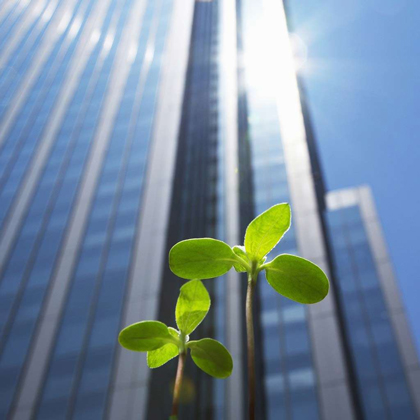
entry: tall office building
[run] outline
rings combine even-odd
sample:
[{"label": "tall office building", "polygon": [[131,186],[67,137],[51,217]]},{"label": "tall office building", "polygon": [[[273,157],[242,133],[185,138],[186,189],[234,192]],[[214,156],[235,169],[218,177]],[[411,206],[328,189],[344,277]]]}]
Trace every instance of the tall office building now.
[{"label": "tall office building", "polygon": [[[201,236],[219,237],[232,245],[241,243],[246,224],[256,215],[279,202],[291,202],[294,223],[275,252],[299,254],[323,266],[333,282],[330,294],[321,304],[304,306],[278,296],[262,278],[256,294],[258,419],[328,420],[367,419],[415,419],[420,417],[420,367],[368,187],[326,193],[302,86],[298,81],[290,47],[285,12],[281,0],[1,0],[0,15],[0,418],[16,420],[102,419],[119,420],[167,418],[171,401],[170,386],[177,364],[173,361],[153,372],[147,368],[145,355],[123,350],[116,341],[120,328],[139,320],[160,319],[174,326],[173,310],[181,282],[168,269],[167,252],[174,243],[185,238]],[[212,297],[212,309],[199,332],[221,340],[234,355],[234,372],[228,380],[213,380],[189,363],[186,375],[181,418],[246,420],[246,388],[244,312],[245,280],[234,271],[205,283]]]}]

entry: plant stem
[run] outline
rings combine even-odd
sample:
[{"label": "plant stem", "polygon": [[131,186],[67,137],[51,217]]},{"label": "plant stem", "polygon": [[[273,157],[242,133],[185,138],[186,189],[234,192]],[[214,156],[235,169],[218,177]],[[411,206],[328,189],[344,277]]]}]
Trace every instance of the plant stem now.
[{"label": "plant stem", "polygon": [[182,383],[184,367],[185,367],[186,352],[185,351],[181,353],[180,352],[179,357],[177,371],[175,382],[172,408],[171,417],[171,419],[174,415],[176,419],[178,415],[179,399],[180,396]]},{"label": "plant stem", "polygon": [[248,420],[255,420],[255,352],[254,335],[253,312],[253,297],[256,280],[252,274],[248,274],[248,283],[246,299],[246,315],[247,337],[247,353],[248,375]]}]

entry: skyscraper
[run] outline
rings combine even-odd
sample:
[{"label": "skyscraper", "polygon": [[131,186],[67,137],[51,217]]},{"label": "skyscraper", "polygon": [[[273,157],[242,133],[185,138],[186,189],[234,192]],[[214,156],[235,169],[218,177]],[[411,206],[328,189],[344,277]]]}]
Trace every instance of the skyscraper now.
[{"label": "skyscraper", "polygon": [[[321,265],[332,278],[332,291],[322,304],[306,307],[280,297],[262,280],[257,291],[258,419],[416,419],[420,412],[420,368],[368,188],[334,192],[325,191],[307,104],[293,64],[284,9],[280,0],[182,0],[4,0],[0,12],[0,232],[0,310],[1,314],[0,375],[0,417],[10,419],[159,419],[169,415],[170,385],[175,369],[173,362],[151,373],[144,356],[119,348],[116,338],[121,327],[143,319],[160,319],[173,325],[173,309],[181,281],[169,272],[166,253],[176,241],[190,237],[211,235],[234,245],[241,242],[245,226],[256,215],[277,202],[291,202],[294,220],[278,251],[302,255]],[[183,411],[184,418],[243,420],[246,382],[243,301],[246,282],[234,271],[221,278],[204,282],[212,295],[212,309],[200,331],[223,342],[234,356],[234,375],[226,381],[216,381],[188,365]]]}]

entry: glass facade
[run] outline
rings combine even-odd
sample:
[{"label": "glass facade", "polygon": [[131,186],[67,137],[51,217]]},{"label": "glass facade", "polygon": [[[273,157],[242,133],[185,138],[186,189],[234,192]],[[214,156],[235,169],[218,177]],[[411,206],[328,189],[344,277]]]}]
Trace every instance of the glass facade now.
[{"label": "glass facade", "polygon": [[[171,9],[171,0],[147,3],[137,47],[137,52],[133,60],[102,169],[75,272],[44,387],[38,413],[40,419],[65,417],[69,411],[74,418],[100,418],[104,413],[112,366],[124,297],[125,283],[130,265],[130,260],[141,200],[143,181],[154,110],[163,47]],[[129,2],[124,5],[117,26],[113,46],[108,57],[116,50],[120,35],[131,6]],[[145,60],[146,49],[154,55],[151,61]],[[147,81],[142,84],[143,77]]]},{"label": "glass facade", "polygon": [[[209,236],[227,241],[232,236],[232,199],[237,201],[240,240],[253,217],[279,202],[292,202],[294,223],[270,259],[283,252],[307,257],[308,249],[302,246],[302,232],[320,249],[327,242],[329,251],[316,256],[333,274],[335,294],[314,310],[277,295],[262,277],[258,283],[255,303],[257,348],[257,419],[318,420],[356,419],[351,406],[342,417],[342,402],[324,391],[338,386],[336,380],[325,380],[331,369],[360,404],[364,419],[416,419],[416,397],[380,277],[362,210],[355,204],[324,210],[319,194],[325,194],[323,182],[315,190],[311,182],[321,176],[316,157],[316,141],[307,134],[311,126],[293,102],[295,75],[282,59],[288,54],[287,32],[281,32],[282,3],[277,0],[31,0],[0,1],[0,418],[10,420],[51,419],[124,420],[165,418],[171,404],[171,385],[176,369],[175,361],[144,375],[145,356],[120,349],[116,336],[133,314],[148,313],[174,327],[173,310],[182,281],[170,272],[166,257],[173,244],[185,238]],[[237,420],[231,414],[232,382],[213,379],[188,362],[181,418]],[[233,328],[241,331],[235,362],[244,396],[247,383],[244,315],[232,320],[229,275],[204,282],[212,298],[212,309],[193,337],[208,336],[227,344]],[[315,326],[327,319],[339,319],[345,333],[325,328],[326,339],[349,349],[335,365],[322,365],[320,353],[329,351],[317,339]],[[135,278],[138,262],[152,254],[149,248],[164,253],[156,278]],[[227,166],[237,149],[237,191],[231,191]],[[176,129],[167,147],[173,157],[164,156],[167,137],[159,135],[167,125]],[[247,280],[238,275],[240,303],[243,310]],[[165,227],[160,230],[147,230],[144,220],[157,220]],[[296,182],[296,174],[306,170],[308,183]],[[245,408],[247,402],[238,391],[236,405]],[[180,26],[189,21],[188,33],[179,38]],[[162,194],[167,197],[168,213],[161,211]],[[183,59],[184,67],[167,65]],[[321,231],[314,224],[326,222]]]},{"label": "glass facade", "polygon": [[355,368],[359,393],[362,401],[363,413],[366,419],[417,419],[414,409],[403,365],[379,280],[376,266],[359,206],[354,205],[326,212],[339,291],[342,297],[342,302],[346,325],[350,340],[351,352]]},{"label": "glass facade", "polygon": [[[2,203],[0,211],[0,227],[9,211],[11,204],[38,145],[42,139],[42,135],[53,106],[59,98],[59,93],[70,62],[80,38],[83,27],[91,12],[95,1],[84,2],[80,1],[68,10],[68,20],[63,27],[62,32],[59,36],[27,98],[5,140],[1,146],[0,155],[0,199]],[[4,104],[9,104],[14,93],[33,62],[35,52],[41,49],[47,35],[48,26],[55,16],[52,12],[47,15],[48,19],[42,19],[43,28],[32,43],[35,36],[30,30],[26,33],[21,44],[16,48],[15,53],[11,56],[1,77],[0,95]],[[11,71],[7,71],[10,66]]]},{"label": "glass facade", "polygon": [[[82,245],[60,324],[56,342],[37,407],[36,418],[100,418],[105,409],[124,296],[125,282],[129,271],[131,254],[141,202],[141,196],[151,133],[163,51],[172,10],[172,0],[146,2],[139,38],[133,40],[128,54],[130,69],[106,154]],[[42,314],[42,307],[67,225],[96,131],[121,37],[135,2],[111,0],[102,23],[96,32],[97,38],[60,128],[2,276],[0,286],[2,339],[0,362],[0,374],[2,378],[1,409],[2,417],[7,417],[31,343],[32,336]],[[77,2],[63,31],[1,149],[2,157],[7,164],[2,167],[3,194],[1,210],[5,215],[31,158],[36,154],[37,141],[42,142],[42,132],[57,98],[77,44],[95,4],[94,0]],[[25,60],[32,59],[22,50]],[[28,39],[34,35],[28,30]]]},{"label": "glass facade", "polygon": [[[242,109],[246,109],[246,116],[240,125],[240,148],[249,150],[248,154],[249,168],[242,164],[241,180],[249,177],[250,188],[244,183],[242,190],[241,205],[254,210],[254,215],[242,215],[243,235],[245,228],[252,218],[278,203],[291,201],[276,98],[272,88],[268,83],[271,79],[271,57],[263,53],[258,42],[267,29],[262,3],[249,0],[243,0],[241,4],[239,25],[241,33],[241,52],[244,62],[241,89],[243,96]],[[259,417],[269,419],[319,419],[316,383],[316,373],[312,358],[311,342],[308,329],[306,308],[275,293],[262,274],[258,284],[258,318],[261,347],[259,352],[263,362],[259,373],[260,385],[264,390],[260,396],[264,402],[259,408]],[[299,254],[293,226],[286,234],[278,247],[269,256],[269,260],[282,253]],[[246,160],[246,156],[242,155],[240,160]],[[251,203],[245,203],[251,196]]]},{"label": "glass facade", "polygon": [[[218,175],[219,166],[218,154],[221,147],[218,134],[218,71],[217,67],[218,1],[197,2],[194,11],[189,60],[183,103],[183,110],[180,129],[173,186],[171,213],[169,223],[167,250],[164,261],[164,275],[160,303],[159,318],[168,325],[174,325],[174,310],[179,289],[183,282],[171,273],[167,264],[167,253],[175,242],[193,237],[214,237],[222,234],[223,220],[217,209],[220,205],[219,192],[222,180]],[[189,361],[186,367],[186,382],[190,390],[180,410],[180,417],[201,419],[210,418],[223,419],[223,381],[214,381]],[[167,383],[171,383],[176,373],[176,361],[169,362],[166,369],[157,369],[153,371],[151,387],[162,391],[151,396],[148,409],[148,418],[164,418],[171,403],[172,397]],[[212,309],[204,321],[191,337],[211,337],[223,340],[223,324],[216,319],[223,319],[223,307],[219,299],[223,285],[221,278],[218,282],[204,282],[212,298]]]}]

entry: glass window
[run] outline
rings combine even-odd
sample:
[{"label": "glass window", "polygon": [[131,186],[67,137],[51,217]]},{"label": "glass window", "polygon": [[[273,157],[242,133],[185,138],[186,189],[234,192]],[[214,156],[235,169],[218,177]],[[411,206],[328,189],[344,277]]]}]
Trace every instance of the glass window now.
[{"label": "glass window", "polygon": [[374,289],[379,287],[379,284],[376,272],[374,269],[366,269],[362,270],[359,270],[358,275],[358,277],[360,281],[360,287],[365,290]]},{"label": "glass window", "polygon": [[27,218],[22,228],[21,232],[21,236],[32,236],[37,233],[42,223],[42,218],[34,218],[36,219],[31,218]]},{"label": "glass window", "polygon": [[100,261],[101,255],[101,249],[97,247],[92,248],[87,248],[83,249],[78,265],[76,273],[77,277],[85,277],[88,275],[96,274],[99,268]]},{"label": "glass window", "polygon": [[279,314],[277,309],[272,309],[270,310],[265,310],[261,312],[261,322],[264,327],[269,327],[274,325],[278,325],[279,321]]},{"label": "glass window", "polygon": [[20,305],[18,314],[17,318],[20,322],[29,320],[33,320],[37,318],[43,299],[45,292],[45,287],[41,287],[37,286],[39,287],[26,288]]},{"label": "glass window", "polygon": [[0,286],[0,290],[2,295],[7,294],[12,294],[16,293],[19,287],[20,283],[20,279],[23,274],[23,272],[25,268],[24,264],[21,264],[21,272],[17,272],[14,270],[7,270],[7,271],[3,276],[2,282],[1,282]]},{"label": "glass window", "polygon": [[36,417],[43,420],[52,420],[65,419],[67,410],[67,398],[60,398],[62,399],[47,400],[42,402],[42,403]]},{"label": "glass window", "polygon": [[56,211],[58,212],[53,212],[50,218],[49,224],[49,228],[52,230],[61,231],[61,233],[66,225],[68,216],[67,211],[66,213]]},{"label": "glass window", "polygon": [[339,211],[327,211],[326,213],[329,226],[331,227],[331,230],[333,234],[333,236],[336,229],[337,228],[341,228],[342,224],[342,219],[341,215]]},{"label": "glass window", "polygon": [[286,361],[287,365],[287,369],[290,371],[300,370],[301,369],[312,368],[313,360],[312,362],[312,357],[310,353],[298,353],[291,355],[287,355]]},{"label": "glass window", "polygon": [[92,276],[78,279],[73,282],[68,301],[66,308],[66,316],[69,318],[74,320],[79,319],[83,319],[86,315],[88,311],[90,303],[95,291],[96,281],[96,277]]},{"label": "glass window", "polygon": [[117,227],[114,231],[112,240],[116,243],[117,242],[130,242],[130,241],[133,237],[135,233],[135,231],[133,227],[130,226],[128,227],[117,229]]},{"label": "glass window", "polygon": [[123,209],[124,208],[120,208],[116,219],[116,226],[118,226],[118,228],[125,227],[130,227],[130,226],[134,228],[135,225],[137,220],[137,209],[135,209],[135,211]]},{"label": "glass window", "polygon": [[352,249],[353,255],[359,271],[361,270],[372,269],[374,268],[374,264],[369,246],[367,243],[360,243],[352,247]]},{"label": "glass window", "polygon": [[9,402],[12,399],[14,391],[18,381],[20,370],[20,366],[12,366],[14,367],[7,366],[3,366],[3,363],[0,369],[0,406],[0,418],[7,419],[7,414]]},{"label": "glass window", "polygon": [[273,359],[271,360],[264,360],[264,372],[268,375],[273,375],[282,374],[283,369],[281,360],[277,359]]},{"label": "glass window", "polygon": [[91,217],[87,231],[87,235],[99,233],[103,233],[106,231],[108,224],[108,218],[105,218]]},{"label": "glass window", "polygon": [[106,266],[106,270],[111,270],[123,268],[128,266],[131,254],[131,241],[129,242],[118,242],[113,244],[110,249]]},{"label": "glass window", "polygon": [[376,378],[378,374],[376,367],[376,362],[372,354],[371,344],[370,342],[364,325],[355,325],[355,323],[349,324],[350,338],[353,350],[353,355],[358,374],[360,380],[365,380],[368,378]]},{"label": "glass window", "polygon": [[55,352],[56,355],[67,356],[78,353],[80,350],[83,342],[84,334],[86,328],[85,319],[80,321],[68,321],[61,325],[61,327],[57,345]]},{"label": "glass window", "polygon": [[79,393],[85,393],[99,391],[106,391],[108,384],[112,366],[113,358],[113,349],[112,346],[102,351],[89,351],[84,365],[83,370]]},{"label": "glass window", "polygon": [[314,373],[312,368],[304,368],[290,371],[288,376],[291,389],[296,390],[305,389],[313,387],[315,383]]},{"label": "glass window", "polygon": [[99,196],[95,199],[95,203],[94,208],[91,214],[91,220],[94,219],[99,219],[103,220],[109,217],[110,213],[111,213],[113,201],[111,196]]},{"label": "glass window", "polygon": [[356,322],[364,325],[365,321],[364,321],[362,304],[359,295],[359,291],[353,292],[347,292],[345,296],[344,302],[345,312],[346,317],[349,323],[352,322]]},{"label": "glass window", "polygon": [[118,336],[119,320],[119,313],[111,314],[104,317],[100,317],[98,316],[95,320],[94,326],[91,333],[91,336],[89,346],[97,348],[109,346],[112,347],[116,342],[116,337]]},{"label": "glass window", "polygon": [[331,231],[331,236],[334,247],[333,246],[335,252],[339,249],[348,247],[347,246],[347,238],[343,230],[343,229],[336,228],[332,230]]},{"label": "glass window", "polygon": [[356,282],[355,276],[352,272],[344,273],[340,272],[338,280],[339,280],[339,284],[340,288],[342,291],[346,296],[351,294],[351,295],[355,296],[357,293],[358,285]]},{"label": "glass window", "polygon": [[361,224],[357,224],[359,225],[353,226],[349,229],[348,230],[348,235],[352,246],[356,246],[359,244],[368,242],[365,230],[363,225]]},{"label": "glass window", "polygon": [[[368,314],[370,322],[377,322],[379,328],[385,328],[382,321],[386,321],[386,324],[389,325],[387,321],[388,317],[387,311],[385,305],[381,291],[382,290],[376,289],[370,289],[363,292],[366,310]],[[392,335],[391,331],[388,333]]]},{"label": "glass window", "polygon": [[[402,374],[403,370],[399,353],[395,343],[392,341],[387,343],[383,343],[377,346],[377,356],[381,370],[382,374],[385,376],[396,374]],[[389,379],[385,379],[386,382]]]},{"label": "glass window", "polygon": [[53,267],[51,264],[47,264],[43,261],[37,260],[33,268],[30,276],[28,282],[32,286],[43,286],[47,284],[51,274]]},{"label": "glass window", "polygon": [[405,379],[402,374],[401,374],[394,378],[387,378],[385,381],[385,388],[389,406],[390,410],[391,418],[394,420],[404,419],[405,420],[414,420],[417,418],[414,412],[413,404],[411,400],[409,391],[407,387]]},{"label": "glass window", "polygon": [[351,273],[352,273],[353,267],[352,259],[350,255],[349,250],[346,247],[342,248],[335,249],[334,256],[334,262],[338,272],[340,276],[344,274],[345,275]]},{"label": "glass window", "polygon": [[279,333],[277,328],[265,328],[263,334],[263,344],[264,360],[266,361],[279,360],[280,356],[280,340]]},{"label": "glass window", "polygon": [[53,361],[50,370],[48,378],[46,382],[44,393],[46,400],[54,400],[58,398],[64,398],[64,399],[70,395],[73,382],[73,378],[77,364],[77,356],[60,358]]},{"label": "glass window", "polygon": [[79,395],[76,402],[74,417],[80,420],[84,420],[103,419],[103,411],[105,407],[106,392],[100,392],[98,393],[88,393]]},{"label": "glass window", "polygon": [[379,386],[376,381],[372,381],[360,380],[359,383],[361,390],[362,400],[364,407],[366,418],[371,419],[378,419],[378,420],[387,418],[384,400],[382,393]]},{"label": "glass window", "polygon": [[294,420],[315,420],[319,419],[318,406],[315,390],[309,390],[305,391],[292,391],[290,395],[291,403],[291,418]]},{"label": "glass window", "polygon": [[289,324],[299,322],[303,322],[305,319],[305,312],[306,314],[305,307],[302,305],[298,305],[294,306],[291,306],[283,309],[283,321],[287,324]]},{"label": "glass window", "polygon": [[379,345],[383,344],[394,343],[394,337],[389,320],[382,317],[377,319],[371,323],[372,332],[374,339],[375,343]]},{"label": "glass window", "polygon": [[14,324],[12,331],[9,337],[2,354],[1,365],[10,367],[15,366],[19,366],[25,360],[26,354],[27,349],[30,342],[33,329],[33,323],[31,322],[24,323]]},{"label": "glass window", "polygon": [[310,351],[308,336],[306,326],[303,322],[299,324],[295,323],[291,325],[285,325],[284,329],[285,329],[284,337],[286,350],[287,354],[291,355],[299,353],[304,353]]},{"label": "glass window", "polygon": [[124,295],[125,289],[125,282],[127,274],[122,271],[113,270],[112,272],[109,272],[108,278],[104,277],[100,293],[97,310],[98,314],[114,314],[119,313]]},{"label": "glass window", "polygon": [[84,245],[85,249],[90,248],[98,248],[103,246],[105,242],[106,238],[106,231],[101,231],[103,232],[91,233],[87,233],[84,241]]},{"label": "glass window", "polygon": [[7,294],[1,293],[0,296],[0,325],[3,327],[7,319],[7,318],[15,297],[14,294]]},{"label": "glass window", "polygon": [[275,394],[281,394],[284,392],[285,388],[285,383],[284,376],[280,373],[270,374],[272,373],[268,372],[267,373],[265,377],[265,387],[268,393]]},{"label": "glass window", "polygon": [[285,401],[284,394],[274,392],[266,394],[267,408],[266,406],[267,411],[268,419],[272,420],[277,419],[286,419],[286,406]]},{"label": "glass window", "polygon": [[358,206],[350,206],[352,207],[348,207],[340,209],[341,214],[347,225],[352,225],[361,224],[361,218]]}]

